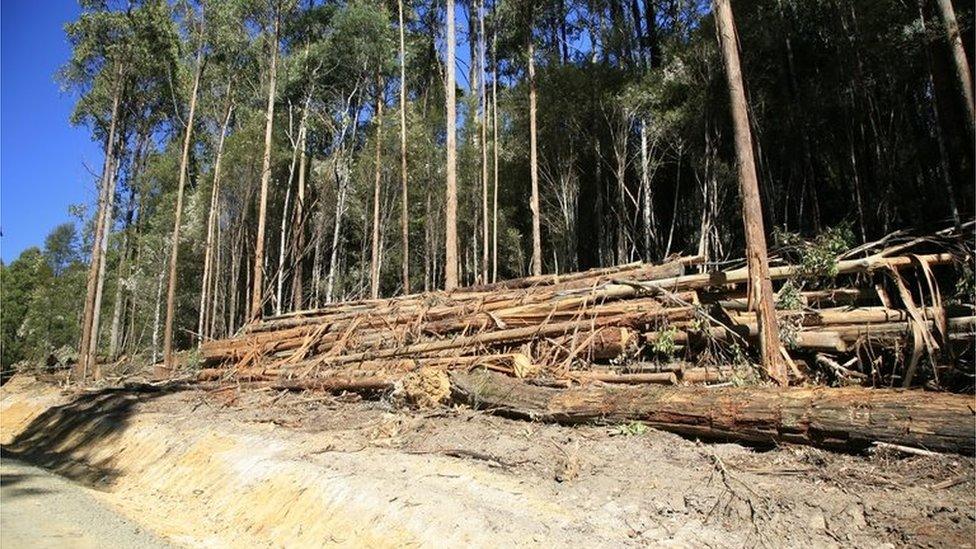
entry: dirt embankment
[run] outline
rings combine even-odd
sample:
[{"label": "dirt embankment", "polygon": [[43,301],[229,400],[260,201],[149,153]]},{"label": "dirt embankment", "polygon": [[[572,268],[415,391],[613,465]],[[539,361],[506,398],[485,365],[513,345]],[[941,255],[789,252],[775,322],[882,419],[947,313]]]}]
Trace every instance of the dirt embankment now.
[{"label": "dirt embankment", "polygon": [[229,545],[318,546],[329,543],[378,546],[619,545],[733,546],[754,545],[880,546],[885,545],[972,546],[976,530],[972,459],[960,457],[851,456],[792,446],[760,451],[736,445],[705,445],[637,425],[574,428],[506,420],[461,409],[427,413],[395,412],[384,402],[264,392],[154,392],[122,390],[63,395],[57,388],[22,378],[4,385],[0,399],[0,435],[6,451],[98,488],[98,497],[167,540],[189,545]]}]

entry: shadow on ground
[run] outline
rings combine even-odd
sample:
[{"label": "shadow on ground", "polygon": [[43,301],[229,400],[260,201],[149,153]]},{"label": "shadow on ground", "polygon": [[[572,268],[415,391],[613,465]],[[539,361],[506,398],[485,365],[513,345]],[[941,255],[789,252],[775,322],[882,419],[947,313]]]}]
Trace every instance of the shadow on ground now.
[{"label": "shadow on ground", "polygon": [[[36,418],[8,444],[0,447],[3,456],[52,470],[72,480],[103,489],[110,487],[118,477],[118,471],[112,466],[110,457],[94,463],[77,457],[86,453],[84,449],[95,447],[107,439],[125,430],[139,405],[174,391],[179,388],[138,385],[119,388],[110,388],[78,394],[70,402],[48,409]],[[2,480],[6,487],[26,480],[15,475],[5,475]]]}]

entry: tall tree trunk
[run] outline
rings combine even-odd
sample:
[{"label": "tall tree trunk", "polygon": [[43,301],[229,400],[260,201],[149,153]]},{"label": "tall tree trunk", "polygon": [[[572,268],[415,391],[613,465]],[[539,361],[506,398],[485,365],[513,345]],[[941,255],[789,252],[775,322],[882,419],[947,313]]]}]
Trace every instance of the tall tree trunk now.
[{"label": "tall tree trunk", "polygon": [[406,133],[406,110],[407,89],[405,73],[405,50],[403,0],[398,0],[400,67],[400,112],[401,192],[401,229],[402,251],[402,273],[403,293],[408,295],[411,291],[409,272],[410,257],[409,250],[409,206]]},{"label": "tall tree trunk", "polygon": [[[928,44],[925,44],[925,55],[927,74],[927,80],[932,89],[931,98],[931,104],[933,116],[933,124],[939,152],[939,166],[950,208],[950,213],[956,226],[959,227],[961,223],[954,187],[949,167],[947,151],[945,145],[940,116],[938,100],[932,73],[932,55]],[[923,0],[919,0],[919,12],[922,31],[926,31],[926,24],[923,6]]]},{"label": "tall tree trunk", "polygon": [[498,277],[498,206],[499,184],[499,157],[498,124],[497,79],[497,29],[493,29],[492,46],[493,63],[492,72],[492,128],[493,136],[492,140],[493,148],[493,196],[492,219],[492,282],[496,282]]},{"label": "tall tree trunk", "polygon": [[445,64],[446,74],[446,146],[447,152],[445,210],[445,224],[446,228],[445,239],[445,289],[449,291],[457,287],[458,283],[457,200],[457,192],[456,171],[457,167],[456,124],[455,44],[456,40],[455,29],[455,0],[447,0],[446,20],[447,48]]},{"label": "tall tree trunk", "polygon": [[482,200],[482,269],[481,277],[483,283],[489,283],[489,267],[488,178],[487,141],[487,124],[486,77],[485,64],[486,56],[485,52],[486,46],[484,20],[483,0],[478,2],[479,33],[479,77],[480,87],[479,92],[481,112],[479,123],[481,139],[481,166]]},{"label": "tall tree trunk", "polygon": [[655,68],[660,67],[662,63],[657,29],[655,0],[644,0],[644,14],[646,21],[646,33],[648,45],[648,54],[650,57],[650,67]]},{"label": "tall tree trunk", "polygon": [[[102,224],[104,229],[100,243],[100,259],[99,263],[94,304],[90,345],[92,378],[96,380],[102,379],[100,365],[95,358],[98,346],[100,322],[106,265],[107,247],[112,224],[117,173],[121,163],[117,156],[111,173],[109,184],[112,190],[109,194],[107,206],[103,213]],[[119,145],[119,150],[124,150],[124,142]]]},{"label": "tall tree trunk", "polygon": [[531,269],[532,275],[537,276],[542,275],[541,226],[539,196],[538,169],[537,138],[537,124],[536,119],[537,107],[534,52],[535,54],[534,40],[531,35],[531,31],[534,24],[534,18],[530,16],[528,47],[529,110],[530,136],[530,159],[531,193],[530,206],[532,214],[532,256]]},{"label": "tall tree trunk", "polygon": [[275,315],[281,315],[283,311],[283,293],[285,273],[285,268],[287,248],[287,227],[288,215],[291,198],[291,185],[294,175],[295,162],[297,164],[297,150],[296,152],[286,188],[285,199],[282,208],[281,222],[279,230],[279,245],[278,266],[275,278],[276,287],[274,305]]},{"label": "tall tree trunk", "polygon": [[429,188],[426,193],[426,200],[425,219],[429,222],[424,224],[425,243],[424,266],[424,292],[430,291],[432,287],[432,264],[433,260],[436,255],[436,248],[433,244],[431,223],[429,221],[432,217],[431,202],[431,195]]},{"label": "tall tree trunk", "polygon": [[654,238],[654,230],[653,209],[651,183],[650,162],[647,124],[643,117],[640,122],[641,156],[641,182],[644,260],[650,262],[652,259],[652,253]]},{"label": "tall tree trunk", "polygon": [[269,70],[269,83],[264,141],[264,150],[262,164],[261,186],[259,202],[257,234],[256,235],[251,298],[249,316],[249,320],[259,319],[262,315],[264,293],[263,288],[265,236],[268,188],[270,183],[271,171],[271,155],[278,51],[278,40],[280,16],[276,11],[271,42],[271,60]]},{"label": "tall tree trunk", "polygon": [[305,242],[306,168],[307,160],[306,156],[307,140],[307,117],[311,96],[308,95],[303,111],[298,133],[298,141],[299,153],[297,198],[295,203],[293,233],[292,296],[292,310],[300,310],[304,308],[303,267],[303,261],[305,254]]},{"label": "tall tree trunk", "polygon": [[[209,307],[208,322],[205,326],[206,333],[211,337],[215,334],[218,326],[217,322],[220,317],[218,314],[218,307],[222,304],[221,297],[226,291],[227,285],[224,277],[221,276],[222,257],[221,236],[222,232],[219,223],[215,226],[214,245],[215,250],[211,268],[213,281],[210,293],[211,295],[210,303],[204,305]],[[219,220],[220,204],[218,200],[217,207],[217,217]]]},{"label": "tall tree trunk", "polygon": [[963,104],[963,111],[967,115],[966,124],[970,140],[970,148],[976,141],[976,106],[974,106],[974,99],[973,82],[955,15],[951,0],[936,0],[940,17],[941,17],[946,36],[951,52],[955,71],[958,82],[960,98]]},{"label": "tall tree trunk", "polygon": [[594,137],[595,167],[595,185],[596,195],[595,202],[596,224],[597,258],[598,266],[602,267],[607,265],[605,250],[606,236],[603,222],[606,218],[604,214],[605,209],[603,177],[602,166],[603,162],[601,141],[598,135]]},{"label": "tall tree trunk", "polygon": [[177,191],[177,197],[171,246],[166,307],[166,318],[164,328],[164,361],[162,369],[157,368],[156,375],[160,377],[167,375],[174,369],[173,352],[173,326],[175,314],[175,303],[177,280],[177,269],[183,198],[188,168],[189,153],[190,149],[199,84],[203,67],[203,48],[201,44],[197,52],[194,81],[190,99],[189,111],[184,138]]},{"label": "tall tree trunk", "polygon": [[157,285],[153,324],[152,341],[152,350],[151,363],[156,364],[158,360],[159,348],[158,339],[159,341],[159,330],[161,317],[162,295],[163,286],[166,270],[161,265],[157,278]]},{"label": "tall tree trunk", "polygon": [[[116,285],[113,306],[112,322],[111,323],[108,355],[110,360],[116,359],[120,348],[122,313],[125,308],[125,299],[123,290],[129,261],[130,234],[134,211],[136,197],[135,187],[130,185],[130,192],[127,206],[127,210],[123,232],[123,241],[121,246],[119,263],[117,267]],[[137,146],[133,156],[138,159],[141,146]]]},{"label": "tall tree trunk", "polygon": [[226,92],[227,100],[224,119],[222,124],[214,161],[212,186],[205,245],[204,264],[202,278],[198,325],[199,342],[201,342],[209,336],[208,321],[215,312],[208,307],[208,300],[212,291],[214,246],[217,218],[218,205],[220,196],[220,174],[223,151],[225,140],[233,110],[233,103],[231,99],[231,80],[228,80]]},{"label": "tall tree trunk", "polygon": [[781,347],[774,307],[772,287],[769,273],[767,251],[759,192],[746,101],[738,52],[738,44],[729,0],[714,0],[713,4],[720,44],[724,58],[729,89],[736,148],[746,241],[746,252],[749,275],[749,308],[756,308],[763,368],[768,376],[780,385],[788,385],[788,380],[785,365],[780,353]]},{"label": "tall tree trunk", "polygon": [[384,85],[382,77],[377,76],[377,93],[375,117],[376,118],[375,169],[373,196],[372,237],[370,272],[370,297],[376,300],[379,296],[380,268],[379,258],[380,250],[380,197],[382,173],[381,161],[384,99],[383,94]]},{"label": "tall tree trunk", "polygon": [[83,382],[93,365],[95,350],[91,348],[92,323],[94,318],[95,298],[99,266],[101,262],[101,245],[102,235],[106,228],[103,223],[104,211],[107,207],[112,190],[110,186],[112,179],[110,175],[114,165],[114,153],[115,137],[119,107],[124,86],[123,79],[124,71],[121,63],[118,63],[116,69],[116,81],[113,93],[112,110],[108,135],[105,142],[105,150],[95,227],[89,268],[87,277],[85,305],[82,320],[81,339],[79,345],[79,359],[74,368],[73,377],[77,380]]},{"label": "tall tree trunk", "polygon": [[[131,355],[135,353],[137,346],[142,340],[142,336],[145,332],[145,323],[141,333],[136,337],[136,321],[137,305],[138,277],[133,277],[135,270],[134,266],[139,265],[145,247],[138,244],[146,222],[143,215],[146,203],[146,192],[136,192],[139,198],[137,208],[138,214],[135,225],[135,235],[132,242],[133,256],[128,268],[128,273],[131,279],[132,286],[129,290],[131,297],[128,304],[128,325],[124,333],[123,339],[125,352]],[[140,163],[144,167],[152,149],[151,140],[147,138],[144,142],[145,146]],[[138,185],[137,179],[134,184]]]},{"label": "tall tree trunk", "polygon": [[[125,221],[121,258],[118,266],[117,277],[109,346],[109,359],[116,359],[122,348],[124,331],[122,323],[126,307],[126,302],[124,290],[125,279],[132,274],[133,253],[136,247],[134,243],[138,235],[138,227],[133,227],[133,220],[136,209],[136,200],[142,201],[142,194],[137,192],[138,179],[143,169],[146,156],[145,152],[148,138],[145,132],[140,132],[137,138],[133,156],[129,185],[130,190]],[[136,238],[129,234],[136,229]]]},{"label": "tall tree trunk", "polygon": [[616,264],[623,264],[629,262],[630,258],[628,252],[629,224],[628,217],[626,180],[628,143],[631,128],[628,122],[628,114],[622,110],[616,115],[620,117],[615,123],[611,121],[611,142],[614,158],[614,172],[617,190],[616,205],[617,214],[616,255]]},{"label": "tall tree trunk", "polygon": [[335,174],[337,181],[337,194],[334,218],[333,235],[330,252],[329,272],[327,276],[325,300],[326,304],[332,302],[336,276],[338,269],[338,254],[340,243],[342,216],[343,217],[345,208],[345,204],[348,188],[348,167],[344,164],[348,161],[344,158],[339,158],[335,161],[340,164],[335,167]]}]

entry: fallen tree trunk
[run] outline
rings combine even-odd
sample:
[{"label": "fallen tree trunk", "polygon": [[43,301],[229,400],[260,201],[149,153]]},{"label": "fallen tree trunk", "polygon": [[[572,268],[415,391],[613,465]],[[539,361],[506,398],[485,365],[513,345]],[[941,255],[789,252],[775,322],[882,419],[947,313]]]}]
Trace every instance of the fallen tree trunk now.
[{"label": "fallen tree trunk", "polygon": [[715,388],[644,386],[640,388],[600,386],[561,390],[534,386],[496,374],[451,372],[450,376],[455,397],[473,406],[504,415],[540,421],[566,423],[641,421],[655,428],[696,437],[764,443],[784,442],[858,451],[866,449],[874,442],[886,442],[938,451],[972,455],[976,446],[973,426],[974,406],[973,396],[901,390],[886,390],[855,388],[811,388],[789,389],[759,387]]}]

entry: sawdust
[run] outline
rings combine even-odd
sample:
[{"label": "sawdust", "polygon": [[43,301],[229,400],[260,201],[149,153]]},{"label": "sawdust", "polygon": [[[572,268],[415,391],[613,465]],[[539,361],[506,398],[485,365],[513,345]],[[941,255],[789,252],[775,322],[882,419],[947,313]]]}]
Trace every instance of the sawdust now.
[{"label": "sawdust", "polygon": [[394,390],[392,397],[394,402],[399,405],[422,410],[435,408],[448,401],[451,393],[450,379],[444,370],[425,367],[406,375]]}]

